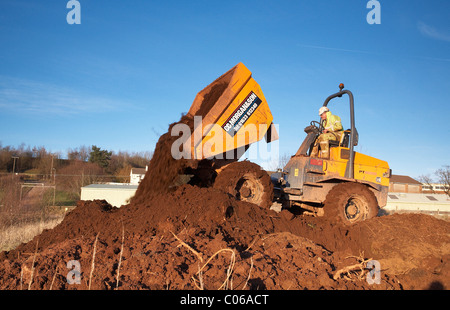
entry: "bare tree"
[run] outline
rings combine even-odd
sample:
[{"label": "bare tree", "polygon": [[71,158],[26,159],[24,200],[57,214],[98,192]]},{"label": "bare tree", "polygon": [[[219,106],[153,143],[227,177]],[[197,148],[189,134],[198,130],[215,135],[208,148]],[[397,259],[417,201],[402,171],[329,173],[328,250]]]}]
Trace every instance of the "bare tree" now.
[{"label": "bare tree", "polygon": [[441,183],[444,188],[444,192],[450,197],[450,166],[448,165],[447,165],[442,168],[436,171],[436,174],[438,178],[439,183]]},{"label": "bare tree", "polygon": [[434,184],[433,180],[430,175],[422,175],[418,177],[418,180],[427,187],[428,190],[428,187],[430,191],[434,194],[435,194],[435,191],[432,184],[433,182]]},{"label": "bare tree", "polygon": [[69,160],[79,160],[85,162],[89,159],[89,155],[92,150],[91,147],[88,147],[83,145],[77,148],[71,149],[73,148],[69,148],[67,151],[67,155]]}]

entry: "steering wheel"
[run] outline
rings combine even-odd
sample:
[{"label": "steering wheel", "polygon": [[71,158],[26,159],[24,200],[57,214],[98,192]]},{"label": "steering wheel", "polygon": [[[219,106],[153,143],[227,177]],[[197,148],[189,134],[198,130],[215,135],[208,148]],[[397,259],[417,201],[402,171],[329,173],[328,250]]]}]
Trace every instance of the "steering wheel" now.
[{"label": "steering wheel", "polygon": [[317,121],[311,121],[310,124],[315,129],[320,133],[322,133],[323,129],[322,123],[321,123]]}]

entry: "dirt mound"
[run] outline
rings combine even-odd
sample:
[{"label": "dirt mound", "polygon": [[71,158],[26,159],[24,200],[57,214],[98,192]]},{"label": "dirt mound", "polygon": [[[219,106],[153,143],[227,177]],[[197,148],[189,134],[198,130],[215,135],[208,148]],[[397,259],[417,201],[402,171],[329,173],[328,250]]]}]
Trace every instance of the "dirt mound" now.
[{"label": "dirt mound", "polygon": [[[255,205],[237,200],[216,189],[184,185],[165,195],[155,195],[153,200],[139,205],[130,204],[119,209],[113,208],[104,201],[82,202],[54,229],[45,231],[30,242],[8,253],[4,252],[0,263],[0,289],[27,289],[29,284],[34,289],[88,289],[91,282],[91,289],[161,289],[217,289],[221,288],[248,289],[408,289],[449,288],[449,223],[424,215],[395,215],[376,218],[351,226],[334,225],[319,218],[295,217],[285,210],[280,213],[265,210]],[[381,265],[381,284],[371,286],[357,269],[346,275],[335,277],[338,270],[359,262],[358,258],[378,260]],[[69,271],[66,263],[76,259],[81,265],[81,285],[70,285],[66,277]]]},{"label": "dirt mound", "polygon": [[[147,238],[137,235],[125,235],[123,252],[119,241],[109,245],[103,238],[86,238],[80,237],[58,243],[48,247],[37,255],[22,255],[14,261],[3,261],[0,266],[1,284],[2,289],[88,289],[183,289],[341,289],[365,289],[374,288],[364,281],[350,281],[343,279],[333,279],[336,263],[333,254],[307,239],[288,233],[271,234],[257,240],[249,247],[243,250],[229,248],[227,242],[219,235],[212,239],[195,237],[186,231],[177,236],[165,234]],[[72,276],[66,263],[75,260],[79,262],[79,285],[69,284],[67,278]],[[383,282],[376,289],[402,288],[397,281],[387,275],[383,275]]]},{"label": "dirt mound", "polygon": [[[277,213],[248,202],[236,200],[233,196],[215,188],[190,185],[174,186],[178,174],[186,169],[209,169],[207,163],[173,159],[170,150],[174,137],[167,133],[159,139],[148,171],[130,204],[117,209],[102,201],[80,201],[75,209],[54,229],[44,231],[27,244],[22,244],[12,251],[0,253],[0,289],[202,289],[404,289],[449,288],[450,223],[424,215],[395,215],[376,218],[349,226],[334,224],[321,218],[296,217],[287,210]],[[381,283],[373,286],[366,281],[368,259],[377,260],[381,266]],[[79,271],[79,284],[75,285],[68,283],[77,279],[75,271]],[[185,116],[180,121],[190,125],[192,118]],[[78,266],[68,264],[75,262]]]},{"label": "dirt mound", "polygon": [[348,226],[341,225],[332,223],[322,218],[296,217],[284,209],[274,223],[275,231],[289,231],[294,234],[305,237],[322,246],[341,258],[361,255],[379,261],[384,272],[396,277],[402,281],[404,288],[413,289],[425,289],[437,283],[446,288],[450,288],[450,270],[449,266],[450,250],[450,223],[425,214],[395,214],[387,216],[378,217]]}]

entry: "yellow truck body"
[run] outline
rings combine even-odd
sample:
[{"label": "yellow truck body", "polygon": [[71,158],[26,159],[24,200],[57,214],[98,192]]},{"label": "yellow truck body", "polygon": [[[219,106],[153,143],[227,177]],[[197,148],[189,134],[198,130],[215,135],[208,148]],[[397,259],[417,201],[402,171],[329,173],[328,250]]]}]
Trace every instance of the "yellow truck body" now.
[{"label": "yellow truck body", "polygon": [[[355,151],[354,170],[354,179],[364,182],[369,182],[383,186],[389,187],[390,168],[387,162]],[[330,160],[323,160],[323,171],[330,175],[337,175],[344,178],[348,160],[348,148],[342,147],[332,147],[330,150]]]},{"label": "yellow truck body", "polygon": [[252,74],[244,64],[239,63],[206,87],[198,93],[188,113],[196,118],[192,138],[185,142],[184,148],[191,147],[191,153],[195,159],[219,157],[225,153],[239,149],[246,149],[249,145],[258,141],[265,137],[268,142],[276,140],[278,136],[272,122],[273,117],[263,93],[258,83],[252,78]]}]

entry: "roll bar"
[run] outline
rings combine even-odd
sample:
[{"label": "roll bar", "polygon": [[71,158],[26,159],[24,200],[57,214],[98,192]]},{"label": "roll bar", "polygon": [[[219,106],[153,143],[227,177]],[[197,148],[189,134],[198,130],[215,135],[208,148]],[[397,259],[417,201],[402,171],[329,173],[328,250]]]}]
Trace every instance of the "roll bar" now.
[{"label": "roll bar", "polygon": [[344,84],[342,83],[339,85],[340,91],[327,97],[323,105],[325,107],[328,105],[329,101],[337,97],[342,97],[343,93],[349,95],[350,109],[351,132],[350,135],[350,156],[345,175],[346,178],[354,178],[354,145],[356,132],[355,128],[354,107],[354,98],[352,92],[348,90],[344,90]]}]

